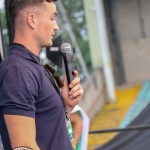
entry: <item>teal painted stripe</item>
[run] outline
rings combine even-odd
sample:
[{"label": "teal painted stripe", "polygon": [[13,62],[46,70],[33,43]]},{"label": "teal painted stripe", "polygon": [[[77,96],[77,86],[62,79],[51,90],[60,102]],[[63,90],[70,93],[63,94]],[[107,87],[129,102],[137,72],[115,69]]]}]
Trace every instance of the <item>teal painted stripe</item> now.
[{"label": "teal painted stripe", "polygon": [[121,128],[123,128],[127,126],[134,118],[138,116],[143,109],[147,106],[150,101],[150,80],[149,80],[145,82],[142,87],[135,101],[129,109],[125,117],[124,118],[124,119],[120,125]]}]

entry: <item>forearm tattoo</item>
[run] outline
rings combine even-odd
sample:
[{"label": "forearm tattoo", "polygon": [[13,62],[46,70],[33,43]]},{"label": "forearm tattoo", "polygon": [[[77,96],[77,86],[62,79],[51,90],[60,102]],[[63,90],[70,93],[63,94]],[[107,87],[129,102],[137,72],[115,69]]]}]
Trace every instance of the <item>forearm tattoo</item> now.
[{"label": "forearm tattoo", "polygon": [[21,146],[21,147],[14,148],[13,150],[34,150],[28,147]]}]

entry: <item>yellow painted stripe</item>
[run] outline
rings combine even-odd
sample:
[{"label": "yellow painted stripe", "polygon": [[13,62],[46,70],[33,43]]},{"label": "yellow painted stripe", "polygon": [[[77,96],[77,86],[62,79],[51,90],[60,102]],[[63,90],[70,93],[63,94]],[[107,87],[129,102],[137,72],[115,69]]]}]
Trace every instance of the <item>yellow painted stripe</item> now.
[{"label": "yellow painted stripe", "polygon": [[[90,126],[90,130],[98,130],[110,128],[115,128],[119,127],[119,126],[122,121],[128,110],[132,104],[136,99],[139,92],[141,88],[141,85],[133,85],[135,86],[126,87],[122,87],[117,89],[116,91],[116,95],[117,99],[115,104],[105,104],[105,105],[101,111],[96,115],[92,121]],[[94,148],[103,144],[109,141],[116,133],[107,133],[105,134],[90,134],[88,140],[88,150],[94,150]]]}]

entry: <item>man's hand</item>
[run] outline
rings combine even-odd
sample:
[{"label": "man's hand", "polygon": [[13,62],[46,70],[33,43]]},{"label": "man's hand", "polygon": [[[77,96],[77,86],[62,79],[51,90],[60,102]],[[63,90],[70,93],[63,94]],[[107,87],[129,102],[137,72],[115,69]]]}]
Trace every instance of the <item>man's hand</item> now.
[{"label": "man's hand", "polygon": [[[64,81],[64,86],[62,87],[61,94],[62,97],[66,107],[69,112],[67,113],[70,113],[75,106],[79,103],[83,95],[83,89],[80,83],[80,78],[78,77],[78,73],[75,69],[73,73],[74,74],[74,78],[72,82],[68,85],[70,86],[68,86],[67,78],[65,74]],[[71,89],[69,92],[69,88]]]}]

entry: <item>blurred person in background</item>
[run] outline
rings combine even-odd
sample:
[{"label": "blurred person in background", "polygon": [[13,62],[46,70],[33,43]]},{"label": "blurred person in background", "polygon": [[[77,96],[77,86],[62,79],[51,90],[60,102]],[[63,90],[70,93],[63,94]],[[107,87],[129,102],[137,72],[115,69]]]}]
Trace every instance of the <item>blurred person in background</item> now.
[{"label": "blurred person in background", "polygon": [[57,12],[55,2],[57,0],[10,0],[9,11],[14,25],[15,31],[14,42],[10,49],[9,55],[4,59],[0,65],[0,130],[3,144],[5,150],[72,150],[73,148],[67,132],[66,122],[66,118],[68,118],[73,108],[78,104],[82,97],[83,91],[77,71],[74,71],[74,80],[68,85],[66,77],[65,75],[63,85],[60,91],[57,85],[59,85],[59,81],[55,80],[53,74],[49,72],[48,68],[43,67],[38,56],[42,48],[52,46],[52,40],[55,33],[59,28],[56,22],[56,18]]},{"label": "blurred person in background", "polygon": [[75,150],[76,150],[78,146],[80,143],[80,139],[82,132],[82,120],[81,115],[78,111],[74,111],[76,112],[71,113],[70,118],[72,125],[73,130],[74,138],[73,146]]},{"label": "blurred person in background", "polygon": [[71,113],[71,116],[70,117],[73,129],[75,141],[73,144],[75,150],[87,150],[88,139],[89,127],[89,120],[90,122],[89,118],[82,108],[78,105],[77,104]]}]

